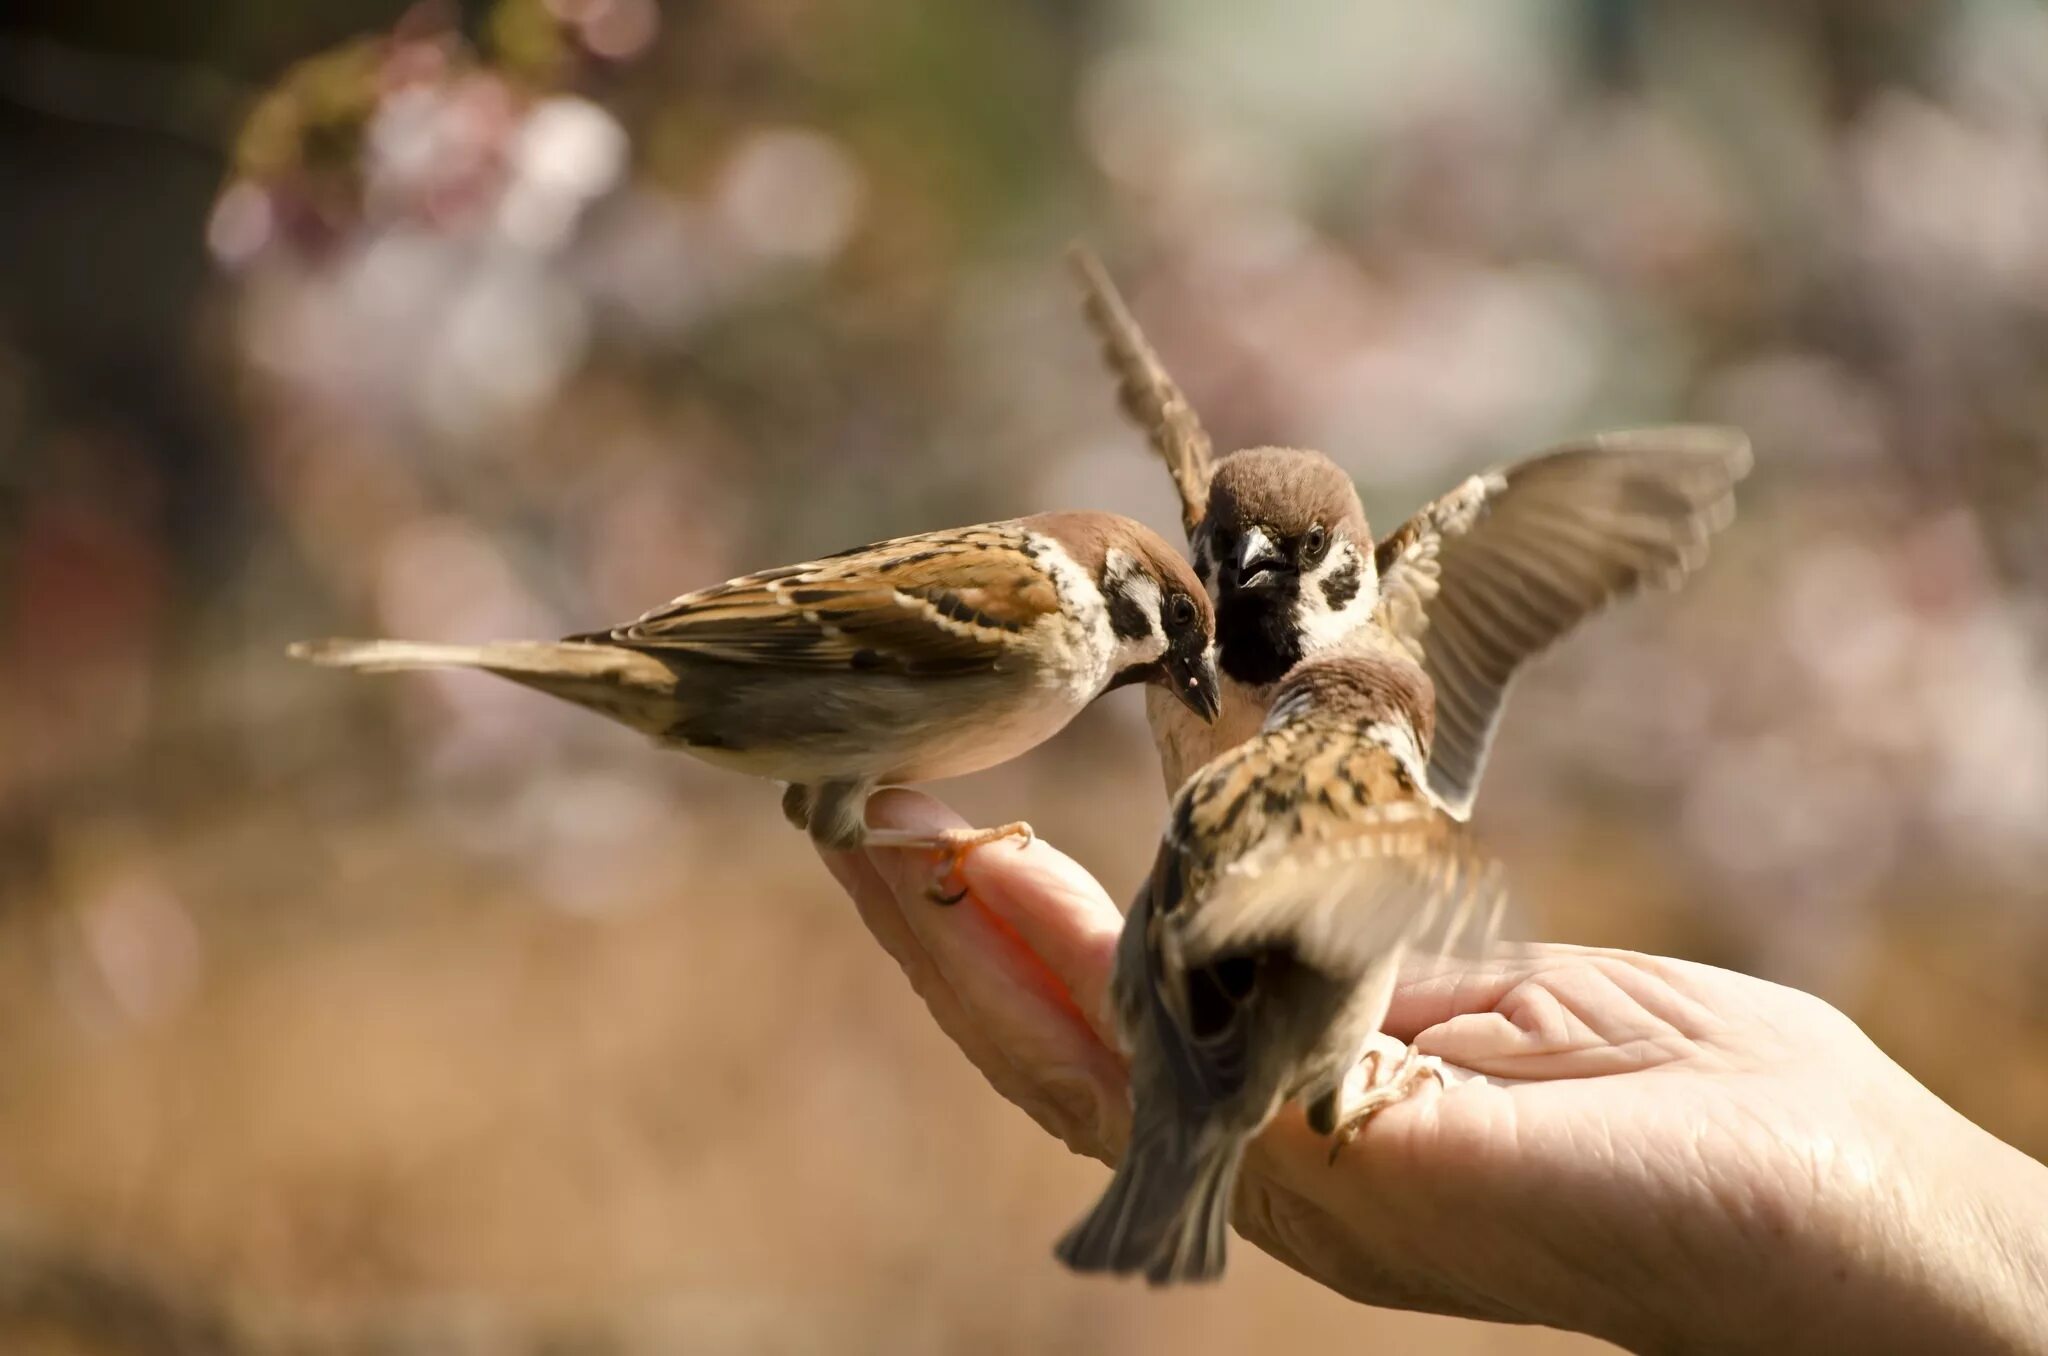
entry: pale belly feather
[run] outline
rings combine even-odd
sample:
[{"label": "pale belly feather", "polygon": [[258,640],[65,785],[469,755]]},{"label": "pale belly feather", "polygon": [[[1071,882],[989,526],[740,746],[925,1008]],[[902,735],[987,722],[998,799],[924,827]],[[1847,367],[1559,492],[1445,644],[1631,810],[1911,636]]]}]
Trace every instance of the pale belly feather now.
[{"label": "pale belly feather", "polygon": [[960,712],[947,714],[904,762],[885,773],[881,780],[892,783],[938,780],[982,771],[1021,755],[1057,734],[1093,699],[1096,684],[1086,680],[1043,675],[1040,681],[1020,688],[1009,684]]},{"label": "pale belly feather", "polygon": [[865,682],[773,684],[766,693],[758,688],[716,723],[717,743],[685,744],[690,753],[713,765],[788,782],[861,781],[896,783],[938,780],[985,770],[1025,752],[1064,728],[1094,695],[1092,687],[1061,675],[1047,674],[1020,684],[1012,674],[918,681],[881,677]]}]

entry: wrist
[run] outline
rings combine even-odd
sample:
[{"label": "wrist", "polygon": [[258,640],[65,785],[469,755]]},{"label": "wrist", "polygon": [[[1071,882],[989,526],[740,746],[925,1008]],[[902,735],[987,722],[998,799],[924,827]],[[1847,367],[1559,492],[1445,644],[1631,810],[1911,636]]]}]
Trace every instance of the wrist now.
[{"label": "wrist", "polygon": [[2048,1168],[1936,1102],[1945,1120],[1928,1174],[1906,1193],[1911,1236],[1900,1241],[1921,1257],[1915,1306],[1929,1321],[1946,1324],[1957,1351],[2048,1353]]},{"label": "wrist", "polygon": [[2048,1353],[2048,1169],[1969,1122],[1902,1074],[1911,1092],[1889,1103],[1890,1115],[1859,1114],[1861,1124],[1885,1126],[1884,1141],[1816,1142],[1805,1157],[1814,1172],[1803,1218],[1770,1221],[1789,1248],[1752,1235],[1743,1255],[1730,1258],[1735,1279],[1718,1307],[1722,1326],[1702,1333],[1716,1350],[1844,1349],[1869,1352]]}]

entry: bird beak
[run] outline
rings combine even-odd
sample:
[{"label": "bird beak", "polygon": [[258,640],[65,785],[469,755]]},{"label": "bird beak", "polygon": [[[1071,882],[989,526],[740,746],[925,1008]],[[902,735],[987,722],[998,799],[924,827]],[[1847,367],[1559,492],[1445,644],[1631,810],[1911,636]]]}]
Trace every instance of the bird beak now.
[{"label": "bird beak", "polygon": [[1205,647],[1202,651],[1188,658],[1169,654],[1164,663],[1167,684],[1178,699],[1206,723],[1213,724],[1221,714],[1222,706],[1220,684],[1212,647]]},{"label": "bird beak", "polygon": [[1285,564],[1285,559],[1265,532],[1257,527],[1252,527],[1244,535],[1236,562],[1237,588],[1246,591],[1268,591],[1279,586],[1280,580],[1278,569]]}]

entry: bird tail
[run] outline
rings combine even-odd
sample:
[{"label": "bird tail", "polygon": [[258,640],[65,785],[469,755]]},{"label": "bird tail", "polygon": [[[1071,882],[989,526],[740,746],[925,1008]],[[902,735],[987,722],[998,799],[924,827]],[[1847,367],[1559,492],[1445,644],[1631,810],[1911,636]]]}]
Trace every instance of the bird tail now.
[{"label": "bird tail", "polygon": [[677,685],[674,671],[650,655],[610,644],[576,642],[495,642],[478,645],[440,644],[403,641],[329,639],[294,643],[287,651],[294,658],[322,666],[376,672],[453,668],[484,670],[554,696],[600,711],[636,728],[659,734],[674,715],[671,703],[648,698],[672,699]]},{"label": "bird tail", "polygon": [[1202,1144],[1178,1124],[1135,1128],[1133,1139],[1108,1188],[1092,1211],[1063,1237],[1054,1249],[1059,1259],[1075,1271],[1129,1274],[1142,1269],[1153,1286],[1214,1280],[1222,1274],[1231,1206],[1243,1150],[1243,1141],[1231,1136],[1201,1136]]}]

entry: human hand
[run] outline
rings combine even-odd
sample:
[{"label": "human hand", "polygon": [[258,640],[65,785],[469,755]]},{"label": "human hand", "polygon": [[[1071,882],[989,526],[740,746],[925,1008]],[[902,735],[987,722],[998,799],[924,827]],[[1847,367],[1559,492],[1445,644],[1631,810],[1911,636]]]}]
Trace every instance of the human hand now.
[{"label": "human hand", "polygon": [[[1486,1076],[1387,1107],[1336,1157],[1290,1108],[1247,1153],[1233,1223],[1247,1239],[1313,1279],[1363,1303],[1580,1329],[1641,1349],[1851,1347],[1856,1349],[2037,1350],[2047,1327],[2029,1307],[2048,1303],[2048,1171],[1962,1120],[1891,1062],[1837,1011],[1807,994],[1711,967],[1621,952],[1538,945],[1480,965],[1418,968],[1400,986],[1385,1029],[1455,1067]],[[826,862],[945,1031],[1001,1093],[1075,1150],[1113,1163],[1129,1130],[1128,1090],[1104,1000],[1122,916],[1089,874],[1045,842],[984,847],[963,863],[968,898],[946,910],[925,898],[932,868],[919,854],[882,850],[828,855]],[[876,823],[924,831],[961,822],[932,799],[892,791],[869,806]]]}]

